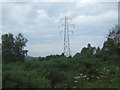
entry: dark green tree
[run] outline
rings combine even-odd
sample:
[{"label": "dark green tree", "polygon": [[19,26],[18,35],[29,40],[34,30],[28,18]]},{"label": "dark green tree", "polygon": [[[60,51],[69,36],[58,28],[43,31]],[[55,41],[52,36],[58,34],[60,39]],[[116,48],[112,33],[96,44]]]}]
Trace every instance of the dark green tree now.
[{"label": "dark green tree", "polygon": [[116,25],[115,27],[110,30],[108,35],[107,36],[107,41],[104,42],[102,50],[106,51],[110,54],[118,54],[119,53],[120,55],[120,27]]},{"label": "dark green tree", "polygon": [[14,60],[15,58],[14,45],[14,40],[15,40],[13,36],[13,34],[10,33],[2,35],[2,60],[6,62],[10,62]]},{"label": "dark green tree", "polygon": [[96,48],[95,47],[91,47],[91,45],[89,43],[86,48],[85,46],[81,51],[81,54],[85,55],[85,56],[90,58],[92,55],[96,53]]},{"label": "dark green tree", "polygon": [[20,32],[15,38],[15,49],[14,47],[15,51],[15,55],[18,59],[23,60],[24,60],[25,55],[27,54],[27,50],[24,50],[24,48],[26,45],[27,39],[23,37],[23,36]]},{"label": "dark green tree", "polygon": [[100,47],[98,47],[97,46],[96,53],[99,53],[100,51]]},{"label": "dark green tree", "polygon": [[27,54],[27,50],[24,50],[25,45],[26,47],[27,38],[26,40],[20,32],[14,39],[14,37],[12,33],[10,33],[2,35],[2,59],[4,63],[5,61],[5,63],[19,60],[24,60],[25,54]]},{"label": "dark green tree", "polygon": [[112,39],[115,45],[120,48],[120,26],[116,25],[115,27],[110,30],[108,36],[107,37],[108,39]]}]

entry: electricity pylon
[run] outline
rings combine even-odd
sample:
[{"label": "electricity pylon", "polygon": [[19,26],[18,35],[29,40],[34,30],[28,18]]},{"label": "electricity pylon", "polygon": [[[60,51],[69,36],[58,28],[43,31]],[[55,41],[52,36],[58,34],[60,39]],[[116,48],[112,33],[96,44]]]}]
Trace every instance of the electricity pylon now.
[{"label": "electricity pylon", "polygon": [[[69,32],[73,32],[72,33],[74,32],[71,30],[69,30],[69,26],[73,26],[74,28],[74,25],[72,24],[68,24],[69,22],[67,21],[72,21],[72,19],[65,16],[65,17],[60,20],[62,24],[63,25],[61,25],[58,27],[63,26],[64,28],[63,32],[64,30],[64,55],[67,57],[71,56],[70,51],[70,45],[69,36]],[[61,30],[60,34],[62,32]]]}]

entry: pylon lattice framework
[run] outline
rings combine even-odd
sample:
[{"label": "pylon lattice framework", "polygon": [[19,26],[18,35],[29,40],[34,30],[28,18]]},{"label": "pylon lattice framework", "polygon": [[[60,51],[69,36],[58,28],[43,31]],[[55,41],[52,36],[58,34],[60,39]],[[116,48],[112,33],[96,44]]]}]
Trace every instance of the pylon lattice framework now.
[{"label": "pylon lattice framework", "polygon": [[71,30],[69,30],[69,26],[73,26],[74,28],[74,25],[72,24],[68,24],[69,22],[68,23],[69,20],[72,21],[72,19],[65,16],[65,17],[61,19],[61,22],[65,21],[64,22],[61,26],[65,27],[64,28],[64,55],[67,57],[71,56],[70,51],[70,43],[69,36],[69,32],[74,32]]}]

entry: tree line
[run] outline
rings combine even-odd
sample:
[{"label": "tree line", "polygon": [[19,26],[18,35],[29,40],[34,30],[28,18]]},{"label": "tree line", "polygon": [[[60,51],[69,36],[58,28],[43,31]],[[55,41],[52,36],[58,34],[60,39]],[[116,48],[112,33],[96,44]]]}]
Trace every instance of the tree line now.
[{"label": "tree line", "polygon": [[[12,33],[10,33],[2,35],[2,57],[3,63],[11,62],[16,61],[24,61],[25,59],[25,55],[27,55],[28,50],[24,50],[24,46],[25,47],[28,40],[24,37],[22,33],[20,33],[16,36],[14,37]],[[110,30],[106,38],[108,39],[103,43],[103,46],[100,50],[100,47],[91,47],[91,45],[89,44],[81,50],[81,54],[86,54],[90,59],[91,55],[93,55],[94,54],[99,57],[103,54],[112,55],[116,54],[120,54],[120,28],[117,24],[115,27]],[[49,60],[50,58],[54,58],[64,56],[63,52],[61,55],[54,55],[48,56],[44,58],[43,57],[39,57],[39,60]],[[76,56],[78,53],[75,55]]]}]

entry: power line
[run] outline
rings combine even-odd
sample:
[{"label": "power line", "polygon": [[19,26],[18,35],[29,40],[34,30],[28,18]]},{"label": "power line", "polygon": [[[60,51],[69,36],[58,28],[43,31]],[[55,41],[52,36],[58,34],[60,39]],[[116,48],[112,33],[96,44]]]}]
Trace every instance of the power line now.
[{"label": "power line", "polygon": [[[69,22],[68,21],[72,21],[72,19],[71,18],[69,18],[66,16],[60,20],[61,21],[61,23],[64,23],[58,27],[63,26],[64,27],[64,54],[67,57],[71,56],[71,54],[70,54],[70,40],[69,40],[69,32],[72,32],[69,30],[69,26],[73,26],[74,27],[74,25],[73,24],[69,24]],[[72,31],[73,32],[73,31]]]}]

